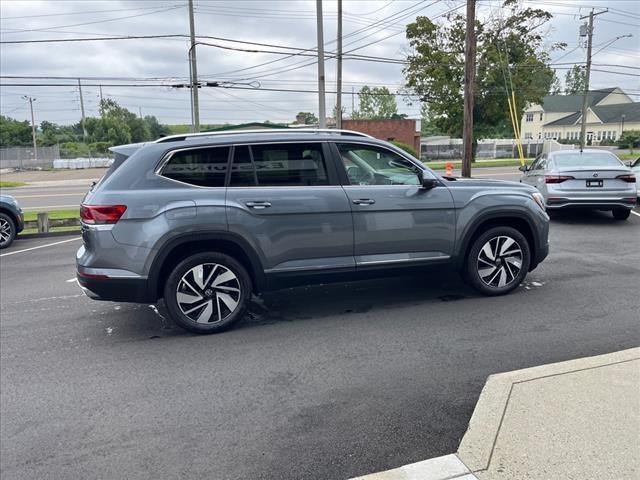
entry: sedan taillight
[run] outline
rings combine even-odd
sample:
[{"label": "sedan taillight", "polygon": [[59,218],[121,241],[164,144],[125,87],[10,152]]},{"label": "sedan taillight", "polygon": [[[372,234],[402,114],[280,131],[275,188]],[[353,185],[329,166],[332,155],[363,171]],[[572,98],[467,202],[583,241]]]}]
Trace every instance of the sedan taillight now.
[{"label": "sedan taillight", "polygon": [[636,179],[635,175],[633,174],[624,174],[616,177],[616,179],[618,179],[628,183],[635,183]]},{"label": "sedan taillight", "polygon": [[571,176],[553,175],[546,175],[545,178],[545,183],[550,184],[558,184],[563,182],[567,180],[571,180],[575,178]]},{"label": "sedan taillight", "polygon": [[80,208],[80,219],[86,224],[116,224],[128,207],[125,205],[98,206],[92,205],[86,205],[82,204]]}]

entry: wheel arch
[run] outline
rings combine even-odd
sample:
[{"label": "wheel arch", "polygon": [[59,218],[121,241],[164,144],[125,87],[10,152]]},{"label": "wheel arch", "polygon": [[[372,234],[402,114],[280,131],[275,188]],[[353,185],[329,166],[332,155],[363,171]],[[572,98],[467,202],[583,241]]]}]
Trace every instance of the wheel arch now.
[{"label": "wheel arch", "polygon": [[258,255],[252,247],[243,239],[231,233],[225,232],[213,232],[211,233],[189,233],[173,238],[164,244],[154,258],[149,270],[148,283],[149,294],[151,298],[158,299],[162,297],[165,283],[171,269],[184,259],[196,253],[209,252],[217,252],[226,254],[232,257],[243,265],[247,271],[252,281],[254,291],[262,291],[267,287],[263,267]]},{"label": "wheel arch", "polygon": [[13,222],[15,227],[17,228],[19,223],[17,216],[13,211],[9,209],[2,206],[0,206],[0,213],[7,215]]},{"label": "wheel arch", "polygon": [[506,211],[502,212],[491,212],[481,216],[470,225],[463,234],[455,261],[455,266],[457,270],[463,268],[465,260],[472,245],[476,238],[477,238],[489,229],[498,226],[506,226],[514,228],[524,235],[529,245],[531,260],[530,270],[535,267],[534,262],[534,254],[538,245],[533,222],[526,214],[518,211]]}]

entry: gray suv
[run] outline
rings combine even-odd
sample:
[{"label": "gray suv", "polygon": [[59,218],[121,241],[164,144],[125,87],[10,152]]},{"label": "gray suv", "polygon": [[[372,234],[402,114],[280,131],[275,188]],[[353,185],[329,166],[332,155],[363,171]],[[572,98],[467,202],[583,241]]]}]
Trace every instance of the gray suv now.
[{"label": "gray suv", "polygon": [[173,321],[191,332],[211,333],[223,330],[242,317],[252,294],[285,286],[370,277],[418,268],[444,266],[459,271],[464,279],[484,295],[500,295],[512,291],[548,254],[548,219],[541,196],[533,187],[511,182],[442,178],[396,146],[353,131],[286,130],[169,136],[155,142],[113,148],[117,156],[110,170],[87,194],[80,209],[84,244],[77,252],[77,278],[85,293],[93,299],[151,303],[163,298]]}]

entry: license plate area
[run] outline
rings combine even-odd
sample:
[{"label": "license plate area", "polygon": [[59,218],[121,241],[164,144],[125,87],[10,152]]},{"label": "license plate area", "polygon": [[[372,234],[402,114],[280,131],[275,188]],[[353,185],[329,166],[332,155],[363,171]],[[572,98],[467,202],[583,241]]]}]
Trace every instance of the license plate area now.
[{"label": "license plate area", "polygon": [[597,179],[595,180],[586,180],[586,187],[593,188],[603,187],[603,180],[601,179]]}]

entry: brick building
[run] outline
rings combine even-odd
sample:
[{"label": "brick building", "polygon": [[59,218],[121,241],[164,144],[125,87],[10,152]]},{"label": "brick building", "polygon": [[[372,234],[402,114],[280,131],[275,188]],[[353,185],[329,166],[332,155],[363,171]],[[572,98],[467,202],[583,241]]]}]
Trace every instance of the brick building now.
[{"label": "brick building", "polygon": [[358,120],[342,119],[342,128],[362,132],[382,140],[390,141],[394,140],[412,146],[418,153],[420,150],[420,121],[412,119],[384,120]]}]

